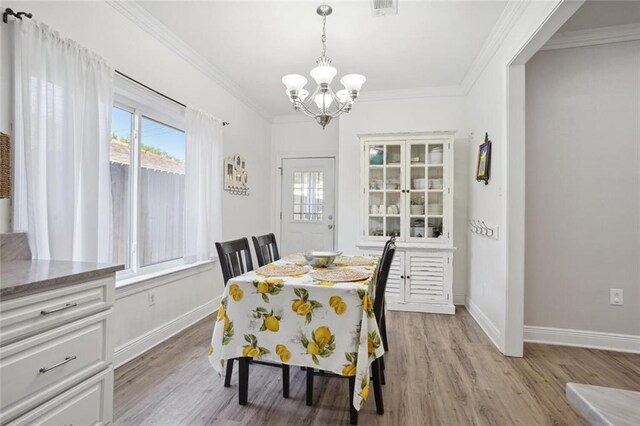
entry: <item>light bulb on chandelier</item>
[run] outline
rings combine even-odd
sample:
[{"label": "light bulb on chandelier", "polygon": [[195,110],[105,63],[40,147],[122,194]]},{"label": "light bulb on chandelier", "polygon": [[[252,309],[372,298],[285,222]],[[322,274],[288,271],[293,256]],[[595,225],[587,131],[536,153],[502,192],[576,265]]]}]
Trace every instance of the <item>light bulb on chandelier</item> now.
[{"label": "light bulb on chandelier", "polygon": [[356,98],[358,97],[360,90],[366,79],[363,75],[357,74],[344,75],[339,81],[345,88],[334,93],[330,85],[337,73],[336,69],[331,64],[331,59],[326,56],[326,17],[332,13],[332,8],[327,5],[322,5],[317,8],[317,12],[323,19],[322,38],[322,54],[316,61],[317,66],[310,71],[311,76],[318,86],[311,95],[304,88],[308,81],[303,75],[289,74],[282,77],[282,82],[286,87],[286,93],[295,110],[314,118],[324,129],[329,122],[343,113],[350,111]]}]

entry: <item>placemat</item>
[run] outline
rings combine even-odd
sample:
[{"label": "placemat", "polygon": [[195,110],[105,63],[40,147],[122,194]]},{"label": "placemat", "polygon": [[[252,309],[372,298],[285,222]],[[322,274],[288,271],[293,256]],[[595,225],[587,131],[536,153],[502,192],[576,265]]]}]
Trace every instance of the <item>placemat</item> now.
[{"label": "placemat", "polygon": [[336,265],[345,266],[369,266],[374,264],[375,260],[361,256],[339,256],[332,262]]},{"label": "placemat", "polygon": [[298,264],[302,264],[306,265],[308,263],[305,258],[304,255],[298,253],[294,253],[287,256],[282,259],[283,260],[287,262]]},{"label": "placemat", "polygon": [[304,267],[291,265],[286,265],[270,264],[258,268],[256,271],[257,274],[269,277],[280,277],[302,275],[308,273],[308,269]]},{"label": "placemat", "polygon": [[347,268],[339,268],[337,269],[316,269],[311,272],[310,275],[314,279],[322,281],[341,282],[347,282],[364,280],[369,278],[371,274],[365,271]]}]

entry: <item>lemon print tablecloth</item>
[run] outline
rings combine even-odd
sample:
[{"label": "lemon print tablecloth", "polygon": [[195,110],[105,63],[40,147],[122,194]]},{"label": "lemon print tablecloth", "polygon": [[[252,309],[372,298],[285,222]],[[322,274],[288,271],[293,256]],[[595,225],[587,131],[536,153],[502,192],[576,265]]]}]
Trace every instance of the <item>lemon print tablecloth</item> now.
[{"label": "lemon print tablecloth", "polygon": [[[354,407],[359,410],[369,393],[369,374],[371,362],[382,355],[384,351],[373,311],[374,283],[372,278],[356,282],[330,282],[314,280],[308,273],[293,277],[264,277],[252,271],[230,280],[225,289],[219,309],[209,352],[209,361],[219,374],[224,374],[225,360],[245,356],[263,360],[321,369],[345,376],[355,376]],[[370,277],[374,277],[374,266],[358,266],[353,268],[370,272]]]}]

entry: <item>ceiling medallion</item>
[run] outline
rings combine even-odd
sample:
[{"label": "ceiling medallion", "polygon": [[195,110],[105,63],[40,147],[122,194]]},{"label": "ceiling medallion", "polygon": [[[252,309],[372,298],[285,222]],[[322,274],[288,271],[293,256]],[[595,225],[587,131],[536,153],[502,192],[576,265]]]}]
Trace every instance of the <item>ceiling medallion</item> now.
[{"label": "ceiling medallion", "polygon": [[320,5],[316,11],[322,18],[322,54],[316,61],[317,66],[310,71],[310,75],[318,85],[310,97],[308,91],[303,88],[307,83],[307,79],[303,75],[293,74],[286,75],[281,79],[286,88],[286,93],[293,106],[295,111],[301,111],[308,116],[313,117],[324,129],[331,120],[345,112],[349,112],[358,96],[361,87],[367,79],[361,74],[351,74],[343,76],[339,82],[345,87],[336,93],[331,89],[330,85],[337,72],[336,68],[331,66],[331,59],[326,56],[326,17],[332,13],[332,8],[328,5]]}]

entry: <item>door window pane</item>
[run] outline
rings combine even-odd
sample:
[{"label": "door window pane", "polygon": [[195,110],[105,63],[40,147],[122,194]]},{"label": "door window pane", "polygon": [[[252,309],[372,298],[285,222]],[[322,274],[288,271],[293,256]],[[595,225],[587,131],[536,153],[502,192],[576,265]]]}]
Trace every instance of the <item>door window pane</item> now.
[{"label": "door window pane", "polygon": [[113,241],[113,255],[114,263],[123,264],[127,270],[130,265],[129,253],[130,219],[130,197],[131,155],[131,145],[133,129],[133,113],[114,107],[112,111],[112,125],[111,130],[110,153],[111,191],[112,196],[114,236]]},{"label": "door window pane", "polygon": [[321,221],[323,212],[323,172],[294,172],[293,199],[293,220],[300,221]]},{"label": "door window pane", "polygon": [[140,239],[139,246],[141,267],[183,257],[184,211],[185,141],[184,132],[144,116],[141,119],[140,172],[140,188],[139,217]]}]

